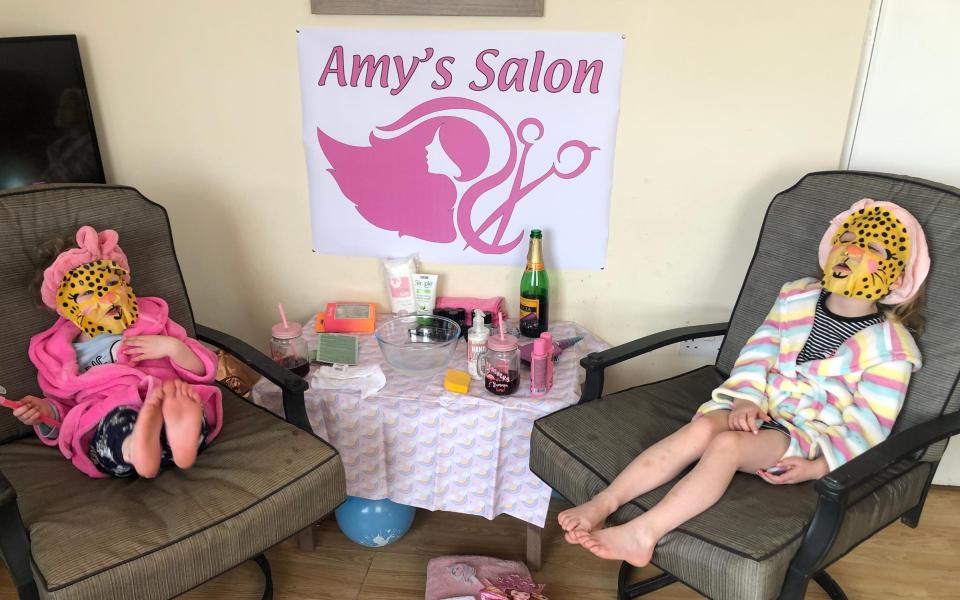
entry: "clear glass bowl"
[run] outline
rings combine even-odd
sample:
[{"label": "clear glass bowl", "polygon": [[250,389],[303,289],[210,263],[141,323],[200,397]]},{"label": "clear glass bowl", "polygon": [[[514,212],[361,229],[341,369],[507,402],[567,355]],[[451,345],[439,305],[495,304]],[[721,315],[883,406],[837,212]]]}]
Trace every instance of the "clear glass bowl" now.
[{"label": "clear glass bowl", "polygon": [[444,317],[428,315],[420,316],[412,315],[395,318],[380,325],[375,331],[375,336],[381,351],[387,363],[396,370],[413,375],[431,375],[445,370],[456,349],[460,334],[460,326],[454,321]]}]

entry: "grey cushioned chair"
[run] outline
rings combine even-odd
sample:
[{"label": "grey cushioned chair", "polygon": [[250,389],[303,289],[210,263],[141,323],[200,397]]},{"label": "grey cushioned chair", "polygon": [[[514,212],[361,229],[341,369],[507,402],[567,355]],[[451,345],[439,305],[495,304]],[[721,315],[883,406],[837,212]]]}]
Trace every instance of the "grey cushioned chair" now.
[{"label": "grey cushioned chair", "polygon": [[[588,376],[581,404],[537,420],[531,442],[531,469],[573,504],[583,503],[602,489],[641,451],[684,425],[729,373],[745,341],[762,322],[783,282],[817,274],[816,249],[830,218],[863,197],[892,201],[908,209],[924,226],[933,262],[928,284],[927,331],[918,339],[925,365],[912,379],[905,404],[890,438],[820,480],[794,486],[772,486],[753,476],[738,473],[718,504],[664,537],[654,552],[653,561],[665,574],[627,586],[628,564],[620,573],[620,598],[634,598],[679,580],[708,597],[734,600],[801,599],[812,577],[835,599],[846,597],[824,569],[870,536],[898,519],[916,528],[930,483],[949,436],[960,432],[960,395],[956,388],[960,364],[960,190],[935,183],[898,176],[852,172],[810,173],[793,187],[777,195],[768,208],[755,254],[729,322],[662,332],[582,359]],[[716,364],[600,398],[604,368],[678,341],[726,333]],[[673,481],[632,501],[610,517],[610,524],[624,523],[652,507],[673,486]]]},{"label": "grey cushioned chair", "polygon": [[[173,246],[166,211],[131,188],[118,186],[60,185],[0,192],[0,328],[5,336],[0,348],[0,382],[12,398],[41,393],[26,349],[31,336],[49,327],[57,316],[39,305],[27,288],[33,270],[32,251],[43,239],[76,231],[79,225],[116,229],[131,265],[133,287],[138,295],[163,297],[170,305],[170,316],[196,338],[226,349],[282,387],[288,422],[250,404],[223,387],[224,424],[220,435],[200,456],[194,468],[165,470],[155,479],[91,479],[80,473],[54,448],[44,446],[4,408],[0,414],[0,548],[21,598],[167,598],[176,596],[252,557],[265,572],[265,598],[271,595],[270,567],[261,553],[275,544],[310,527],[346,499],[343,467],[337,451],[310,432],[302,397],[307,384],[245,343],[195,323]],[[217,285],[212,272],[207,285]]]}]

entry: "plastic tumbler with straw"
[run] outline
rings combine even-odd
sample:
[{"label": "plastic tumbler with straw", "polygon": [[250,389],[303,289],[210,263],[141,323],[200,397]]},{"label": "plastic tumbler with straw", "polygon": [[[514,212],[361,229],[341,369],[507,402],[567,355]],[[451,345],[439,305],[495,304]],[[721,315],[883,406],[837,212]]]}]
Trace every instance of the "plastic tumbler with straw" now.
[{"label": "plastic tumbler with straw", "polygon": [[309,371],[310,363],[307,354],[306,343],[303,337],[303,327],[297,322],[288,322],[281,304],[277,304],[282,322],[274,325],[271,330],[270,352],[273,360],[301,377],[305,377]]}]

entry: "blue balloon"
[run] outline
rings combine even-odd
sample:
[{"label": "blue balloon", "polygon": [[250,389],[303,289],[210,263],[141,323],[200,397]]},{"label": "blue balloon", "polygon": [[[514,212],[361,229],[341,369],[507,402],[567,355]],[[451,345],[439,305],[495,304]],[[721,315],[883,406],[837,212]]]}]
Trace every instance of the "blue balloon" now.
[{"label": "blue balloon", "polygon": [[380,547],[393,543],[402,537],[412,525],[416,511],[415,507],[396,503],[388,499],[370,500],[363,498],[348,496],[346,501],[335,511],[336,520],[342,532],[353,541],[366,547]]}]

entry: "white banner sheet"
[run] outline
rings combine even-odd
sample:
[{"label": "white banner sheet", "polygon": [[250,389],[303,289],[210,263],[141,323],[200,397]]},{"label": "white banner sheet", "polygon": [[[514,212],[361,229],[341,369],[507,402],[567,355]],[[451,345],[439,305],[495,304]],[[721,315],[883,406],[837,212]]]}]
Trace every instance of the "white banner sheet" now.
[{"label": "white banner sheet", "polygon": [[303,29],[298,34],[305,152],[308,170],[314,250],[325,255],[398,256],[418,253],[421,260],[449,263],[523,265],[530,229],[542,229],[549,268],[601,269],[605,263],[624,42],[620,34],[596,33]]}]

